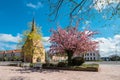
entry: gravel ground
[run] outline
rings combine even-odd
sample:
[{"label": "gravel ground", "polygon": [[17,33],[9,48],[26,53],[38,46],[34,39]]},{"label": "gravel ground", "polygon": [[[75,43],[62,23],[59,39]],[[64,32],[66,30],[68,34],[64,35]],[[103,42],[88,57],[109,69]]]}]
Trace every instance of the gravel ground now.
[{"label": "gravel ground", "polygon": [[67,71],[59,70],[61,71],[55,70],[43,70],[42,72],[38,71],[30,70],[24,70],[23,68],[17,67],[4,66],[0,66],[0,80],[120,80],[120,65],[112,65],[100,64],[99,71],[100,72],[89,72],[85,71],[87,72],[83,71]]}]

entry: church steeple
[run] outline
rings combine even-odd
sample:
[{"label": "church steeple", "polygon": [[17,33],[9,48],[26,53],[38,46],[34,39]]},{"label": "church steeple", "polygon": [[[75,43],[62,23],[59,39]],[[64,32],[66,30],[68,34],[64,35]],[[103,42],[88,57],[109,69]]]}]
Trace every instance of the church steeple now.
[{"label": "church steeple", "polygon": [[36,31],[36,27],[34,17],[32,23],[32,27],[31,31]]},{"label": "church steeple", "polygon": [[31,25],[31,31],[32,32],[28,33],[25,43],[23,45],[22,50],[22,54],[21,55],[23,56],[23,60],[26,62],[35,63],[38,61],[42,61],[40,62],[43,63],[45,62],[45,50],[42,44],[41,37],[41,36],[37,31],[37,26],[36,28],[34,17]]}]

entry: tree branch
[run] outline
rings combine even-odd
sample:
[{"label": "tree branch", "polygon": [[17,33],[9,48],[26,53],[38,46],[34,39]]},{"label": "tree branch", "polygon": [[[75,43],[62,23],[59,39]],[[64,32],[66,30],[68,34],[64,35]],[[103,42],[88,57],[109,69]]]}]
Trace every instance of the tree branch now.
[{"label": "tree branch", "polygon": [[55,16],[53,20],[51,21],[53,21],[57,18],[59,10],[64,0],[59,0],[56,7],[51,14],[48,15],[51,16],[54,14],[55,14]]}]

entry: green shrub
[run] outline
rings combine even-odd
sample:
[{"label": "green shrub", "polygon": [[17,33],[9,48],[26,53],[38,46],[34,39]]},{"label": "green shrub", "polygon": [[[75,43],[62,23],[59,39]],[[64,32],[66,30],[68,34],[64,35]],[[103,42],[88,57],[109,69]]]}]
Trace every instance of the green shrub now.
[{"label": "green shrub", "polygon": [[50,67],[54,67],[56,65],[51,63],[49,65]]},{"label": "green shrub", "polygon": [[93,67],[98,68],[99,66],[99,64],[93,63],[91,64],[83,64],[80,66],[87,67]]},{"label": "green shrub", "polygon": [[85,61],[84,58],[80,57],[74,57],[72,60],[72,65],[74,66],[78,66],[82,65]]},{"label": "green shrub", "polygon": [[67,67],[67,63],[63,62],[59,62],[57,65],[57,67]]},{"label": "green shrub", "polygon": [[42,67],[55,67],[57,65],[50,63],[46,63],[42,64]]},{"label": "green shrub", "polygon": [[4,56],[3,61],[8,61],[8,59],[9,58],[5,57]]},{"label": "green shrub", "polygon": [[21,57],[15,56],[13,56],[11,60],[14,61],[21,61]]},{"label": "green shrub", "polygon": [[4,60],[2,59],[4,58],[0,58],[0,61]]},{"label": "green shrub", "polygon": [[30,67],[33,67],[34,65],[34,63],[30,63]]},{"label": "green shrub", "polygon": [[9,64],[9,66],[17,66],[17,64]]},{"label": "green shrub", "polygon": [[44,63],[43,65],[42,63],[42,67],[48,67],[49,66],[48,63]]}]

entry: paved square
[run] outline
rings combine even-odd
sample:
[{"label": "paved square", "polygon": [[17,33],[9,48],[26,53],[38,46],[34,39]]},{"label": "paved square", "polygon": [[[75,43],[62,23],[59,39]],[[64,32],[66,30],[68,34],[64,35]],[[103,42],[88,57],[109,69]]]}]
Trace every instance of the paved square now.
[{"label": "paved square", "polygon": [[43,70],[42,72],[38,71],[24,70],[23,68],[17,67],[4,66],[0,66],[0,80],[120,80],[120,65],[116,65],[110,64],[111,65],[104,64],[100,64],[99,72],[89,72],[85,71],[87,72],[83,71],[67,71],[59,70],[61,71],[53,70]]}]

